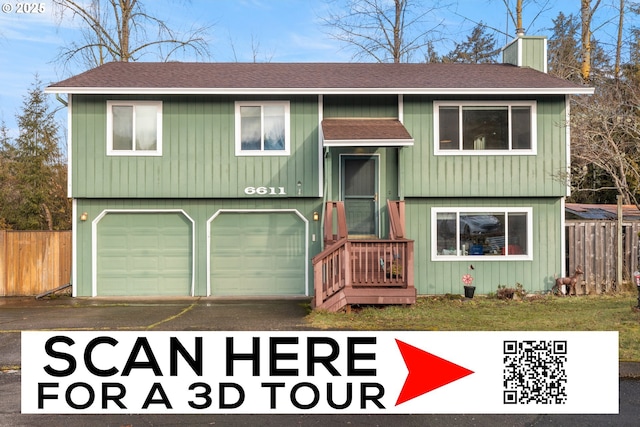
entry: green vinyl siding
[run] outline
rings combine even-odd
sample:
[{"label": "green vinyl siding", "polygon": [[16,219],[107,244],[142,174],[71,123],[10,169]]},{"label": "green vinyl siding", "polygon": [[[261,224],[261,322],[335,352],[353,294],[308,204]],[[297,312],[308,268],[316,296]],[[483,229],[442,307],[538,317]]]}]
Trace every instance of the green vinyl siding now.
[{"label": "green vinyl siding", "polygon": [[536,36],[522,36],[517,38],[503,49],[503,63],[511,64],[523,67],[529,67],[545,73],[547,56],[546,53],[546,37]]},{"label": "green vinyl siding", "polygon": [[96,258],[97,262],[97,296],[152,296],[163,295],[184,296],[191,295],[192,289],[192,224],[182,213],[134,213],[125,212],[121,213],[106,213],[97,224]]},{"label": "green vinyl siding", "polygon": [[323,98],[323,118],[398,118],[398,95],[325,95]]},{"label": "green vinyl siding", "polygon": [[216,216],[211,223],[211,294],[215,296],[242,295],[265,296],[288,295],[305,295],[305,224],[299,216],[290,212],[224,212]]},{"label": "green vinyl siding", "polygon": [[[278,189],[276,197],[295,196],[318,197],[321,177],[318,132],[318,105],[316,96],[270,97],[190,96],[135,97],[74,95],[71,104],[73,113],[71,128],[72,137],[71,164],[72,193],[74,197],[118,198],[136,197],[140,198],[191,197],[255,197],[244,193],[247,187],[272,187]],[[120,156],[106,156],[106,101],[115,99],[146,100],[161,100],[163,104],[163,155],[158,157]],[[235,121],[234,102],[240,100],[282,100],[290,100],[291,126],[291,154],[287,156],[235,156]]]},{"label": "green vinyl siding", "polygon": [[[414,269],[415,284],[418,294],[461,294],[463,290],[462,276],[470,272],[473,276],[477,294],[495,293],[499,284],[514,286],[520,282],[528,292],[540,292],[549,291],[553,285],[555,275],[559,275],[564,257],[561,244],[562,230],[562,203],[560,198],[511,198],[507,199],[487,198],[458,198],[420,199],[408,198],[406,202],[406,226],[408,238],[415,240]],[[467,208],[480,207],[504,207],[532,208],[532,249],[531,260],[515,260],[480,258],[476,261],[462,260],[432,261],[431,242],[434,232],[431,228],[431,209],[437,207]],[[474,266],[473,272],[469,268],[470,264]]]},{"label": "green vinyl siding", "polygon": [[[546,197],[551,196],[560,197],[566,194],[565,183],[559,178],[566,169],[566,129],[564,122],[566,104],[563,96],[537,98],[537,154],[476,155],[468,154],[434,155],[433,101],[445,99],[423,96],[404,96],[404,124],[415,140],[414,146],[402,149],[401,187],[405,197]],[[464,100],[479,100],[476,98],[464,98]],[[516,97],[503,100],[516,100]]]}]

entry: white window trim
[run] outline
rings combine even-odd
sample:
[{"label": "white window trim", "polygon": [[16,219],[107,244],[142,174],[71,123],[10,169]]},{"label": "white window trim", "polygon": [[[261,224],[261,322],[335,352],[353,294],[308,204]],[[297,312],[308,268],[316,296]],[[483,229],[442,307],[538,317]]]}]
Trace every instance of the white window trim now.
[{"label": "white window trim", "polygon": [[[533,260],[533,209],[529,207],[444,207],[442,208],[431,208],[431,261],[512,261]],[[527,213],[527,241],[526,254],[518,255],[492,255],[488,256],[480,255],[439,255],[437,252],[437,217],[439,213],[455,213],[458,222],[459,214],[464,213],[504,213],[505,217],[511,213]],[[460,251],[459,233],[456,237],[456,246],[458,251]],[[505,230],[505,241],[508,242],[508,226]]]},{"label": "white window trim", "polygon": [[[434,155],[439,156],[464,155],[483,156],[490,155],[492,156],[537,155],[537,101],[433,101]],[[446,150],[441,150],[439,144],[440,139],[439,134],[439,107],[449,107],[456,106],[461,108],[471,106],[494,107],[509,107],[509,149],[505,150],[465,150],[461,148]],[[531,149],[512,149],[511,134],[512,136],[511,128],[512,124],[511,117],[511,107],[516,107],[519,106],[527,106],[531,108]],[[459,126],[460,144],[462,144],[462,113],[459,116],[460,121]]]},{"label": "white window trim", "polygon": [[[290,125],[290,101],[235,101],[235,152],[236,156],[289,156],[291,148]],[[240,107],[247,106],[258,106],[263,107],[270,105],[279,105],[284,106],[285,134],[285,146],[284,150],[242,150],[241,143],[241,124]],[[264,126],[264,120],[261,120],[261,125]],[[260,135],[263,135],[262,130]]]},{"label": "white window trim", "polygon": [[[107,156],[162,156],[162,130],[163,126],[162,115],[162,101],[129,101],[124,100],[120,101],[107,101]],[[157,109],[157,143],[156,150],[135,150],[135,141],[134,141],[132,150],[113,150],[113,121],[112,106],[130,106],[135,107],[141,105],[154,105]],[[135,118],[134,120],[134,136],[135,134]]]}]

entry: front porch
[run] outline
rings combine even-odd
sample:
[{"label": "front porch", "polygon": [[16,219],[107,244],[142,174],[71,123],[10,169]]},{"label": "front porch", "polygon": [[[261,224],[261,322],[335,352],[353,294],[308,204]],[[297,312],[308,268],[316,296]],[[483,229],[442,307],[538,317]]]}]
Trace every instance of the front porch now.
[{"label": "front porch", "polygon": [[416,299],[416,290],[414,286],[413,271],[414,241],[404,238],[404,201],[388,201],[390,230],[389,239],[359,238],[349,238],[347,230],[344,202],[327,202],[325,217],[324,234],[325,249],[313,259],[315,296],[311,305],[315,308],[336,311],[354,304],[414,304]]}]

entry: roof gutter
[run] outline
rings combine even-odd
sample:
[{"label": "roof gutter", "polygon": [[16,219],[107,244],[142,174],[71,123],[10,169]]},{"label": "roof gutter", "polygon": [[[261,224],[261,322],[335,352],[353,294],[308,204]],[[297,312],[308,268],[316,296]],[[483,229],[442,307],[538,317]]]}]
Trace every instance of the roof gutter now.
[{"label": "roof gutter", "polygon": [[316,95],[320,94],[327,95],[362,94],[383,95],[383,94],[396,95],[400,94],[407,95],[583,95],[589,95],[594,93],[595,88],[589,87],[541,88],[150,88],[130,87],[126,88],[96,87],[62,87],[50,86],[45,89],[45,93],[66,94],[109,95],[227,95],[231,94],[240,95]]}]

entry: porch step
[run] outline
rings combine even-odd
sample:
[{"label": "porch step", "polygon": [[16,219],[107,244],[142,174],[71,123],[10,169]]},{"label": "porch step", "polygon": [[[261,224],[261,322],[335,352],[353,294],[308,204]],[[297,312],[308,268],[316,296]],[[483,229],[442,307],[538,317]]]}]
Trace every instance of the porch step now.
[{"label": "porch step", "polygon": [[314,307],[317,309],[322,309],[331,312],[336,312],[348,305],[360,304],[365,305],[411,305],[416,303],[416,288],[383,288],[377,287],[375,288],[344,288],[324,301],[321,305]]}]

